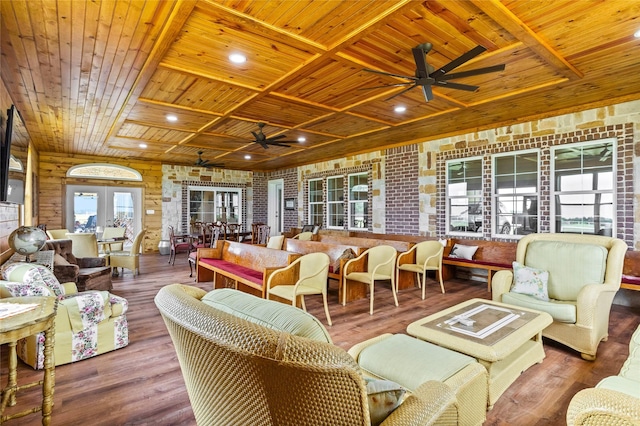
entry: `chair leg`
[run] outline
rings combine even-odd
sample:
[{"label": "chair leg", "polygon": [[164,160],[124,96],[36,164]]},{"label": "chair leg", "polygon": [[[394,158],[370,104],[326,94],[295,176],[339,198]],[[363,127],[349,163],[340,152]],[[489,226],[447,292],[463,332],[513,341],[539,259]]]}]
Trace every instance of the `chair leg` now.
[{"label": "chair leg", "polygon": [[189,277],[192,277],[193,273],[193,271],[192,262],[190,258],[189,259],[189,263],[190,273]]},{"label": "chair leg", "polygon": [[304,295],[301,295],[300,298],[302,310],[303,309],[306,313],[307,309],[305,303]]},{"label": "chair leg", "polygon": [[332,322],[329,313],[327,298],[327,295],[325,291],[324,293],[322,293],[323,300],[325,312],[327,319],[328,325],[331,326],[332,326]]},{"label": "chair leg", "polygon": [[[423,271],[422,275],[421,294],[422,300],[425,300],[426,279],[426,271]],[[420,275],[422,274],[417,273],[417,278],[420,283]]]},{"label": "chair leg", "polygon": [[442,268],[438,269],[438,273],[441,290],[442,294],[446,293],[445,292],[444,285],[443,286],[442,272]]},{"label": "chair leg", "polygon": [[370,315],[373,315],[374,298],[374,294],[375,280],[371,280],[370,287]]},{"label": "chair leg", "polygon": [[[394,298],[395,306],[398,306],[397,292],[396,283],[394,279],[392,274],[391,280],[391,284],[393,296]],[[424,285],[423,286],[424,288]]]}]

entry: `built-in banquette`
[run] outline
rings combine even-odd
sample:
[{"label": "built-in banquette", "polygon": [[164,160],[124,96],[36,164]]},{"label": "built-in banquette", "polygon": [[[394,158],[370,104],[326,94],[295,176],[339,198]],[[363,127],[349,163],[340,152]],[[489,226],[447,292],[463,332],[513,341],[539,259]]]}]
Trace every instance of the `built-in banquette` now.
[{"label": "built-in banquette", "polygon": [[301,255],[300,254],[244,243],[229,241],[219,241],[214,248],[198,248],[197,253],[197,282],[213,281],[213,288],[233,288],[265,298],[266,294],[266,283],[269,276],[274,270],[288,265]]}]

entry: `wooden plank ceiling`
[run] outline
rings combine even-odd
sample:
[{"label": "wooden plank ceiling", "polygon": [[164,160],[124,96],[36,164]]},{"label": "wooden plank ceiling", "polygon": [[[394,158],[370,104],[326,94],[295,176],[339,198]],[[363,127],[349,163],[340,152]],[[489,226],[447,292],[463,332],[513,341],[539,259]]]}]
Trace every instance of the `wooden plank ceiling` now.
[{"label": "wooden plank ceiling", "polygon": [[[551,0],[391,1],[228,0],[212,1],[101,1],[3,0],[1,4],[1,76],[38,151],[154,160],[174,164],[193,164],[200,150],[205,159],[231,169],[274,170],[533,119],[640,98],[640,39],[633,36],[640,28],[640,1]],[[411,49],[426,41],[434,45],[426,60],[437,69],[480,44],[488,50],[455,70],[455,72],[506,63],[505,71],[458,79],[460,83],[480,86],[475,92],[433,87],[434,99],[427,103],[419,87],[386,101],[404,88],[400,86],[361,90],[408,81],[363,71],[363,67],[403,75],[416,74]],[[264,135],[306,140],[287,147],[270,146],[267,150],[252,141],[259,122],[265,123]],[[244,64],[230,63],[228,56],[240,52],[248,58]],[[394,112],[395,106],[406,106],[405,113]],[[177,122],[167,122],[166,115],[176,115]]]}]

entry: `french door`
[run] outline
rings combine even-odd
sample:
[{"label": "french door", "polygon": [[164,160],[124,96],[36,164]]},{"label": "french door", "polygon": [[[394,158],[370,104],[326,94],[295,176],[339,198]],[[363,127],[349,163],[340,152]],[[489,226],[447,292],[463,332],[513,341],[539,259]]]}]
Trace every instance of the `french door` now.
[{"label": "french door", "polygon": [[96,232],[99,238],[104,227],[126,227],[125,235],[127,239],[125,246],[130,245],[134,237],[142,229],[142,188],[127,188],[102,186],[66,185],[66,228],[71,232]]}]

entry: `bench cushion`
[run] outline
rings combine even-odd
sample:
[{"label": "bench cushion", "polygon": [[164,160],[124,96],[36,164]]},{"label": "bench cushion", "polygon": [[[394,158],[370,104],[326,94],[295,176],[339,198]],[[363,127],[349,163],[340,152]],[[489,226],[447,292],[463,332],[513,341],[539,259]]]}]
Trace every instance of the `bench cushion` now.
[{"label": "bench cushion", "polygon": [[[608,250],[602,246],[591,244],[572,243],[557,241],[533,241],[528,245],[524,265],[531,267],[549,271],[548,292],[551,299],[567,301],[575,301],[582,287],[588,284],[600,284],[604,282]],[[580,263],[574,260],[580,258]]]},{"label": "bench cushion", "polygon": [[443,382],[470,364],[477,362],[474,358],[403,334],[395,334],[363,349],[358,356],[358,363],[362,369],[372,375],[395,382],[408,389],[413,391],[426,381],[435,380]]},{"label": "bench cushion", "polygon": [[202,263],[208,264],[229,272],[241,278],[248,280],[257,284],[262,285],[263,281],[263,272],[254,270],[245,266],[219,259],[201,258],[200,261]]},{"label": "bench cushion", "polygon": [[237,317],[274,330],[287,332],[294,335],[332,344],[330,336],[320,321],[310,314],[298,308],[275,301],[262,299],[241,291],[225,288],[211,291],[202,298],[202,302],[217,309]]}]

